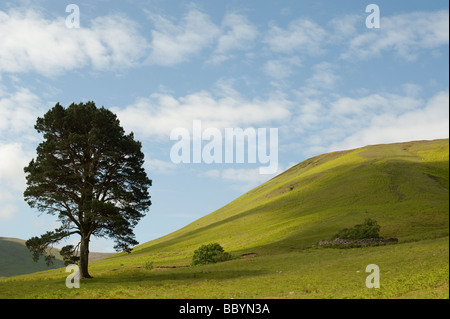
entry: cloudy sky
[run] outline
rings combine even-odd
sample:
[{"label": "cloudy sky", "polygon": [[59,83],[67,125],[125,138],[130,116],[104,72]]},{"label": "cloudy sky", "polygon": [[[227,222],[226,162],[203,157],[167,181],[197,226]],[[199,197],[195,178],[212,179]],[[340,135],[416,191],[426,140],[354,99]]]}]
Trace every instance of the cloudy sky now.
[{"label": "cloudy sky", "polygon": [[[51,216],[41,215],[27,206],[23,199],[25,184],[23,169],[34,156],[41,137],[34,130],[35,121],[58,102],[65,106],[75,103],[91,101],[116,113],[126,131],[133,131],[142,144],[146,159],[146,169],[154,185],[150,190],[153,203],[148,214],[135,229],[137,240],[142,243],[169,233],[219,208],[245,192],[274,176],[259,173],[260,163],[173,163],[169,154],[175,142],[169,138],[173,128],[184,128],[191,132],[194,120],[200,120],[203,128],[212,127],[223,132],[225,128],[278,128],[278,173],[310,157],[326,152],[359,147],[372,144],[442,138],[448,138],[449,122],[449,14],[447,1],[266,1],[262,0],[242,1],[144,1],[138,0],[116,1],[5,1],[0,2],[0,235],[27,239],[59,226]],[[380,28],[367,28],[366,5],[377,4],[380,10]],[[91,251],[112,251],[113,241],[93,240]],[[65,12],[71,2],[79,7],[79,28],[74,27],[76,20],[67,19],[74,11]]]}]

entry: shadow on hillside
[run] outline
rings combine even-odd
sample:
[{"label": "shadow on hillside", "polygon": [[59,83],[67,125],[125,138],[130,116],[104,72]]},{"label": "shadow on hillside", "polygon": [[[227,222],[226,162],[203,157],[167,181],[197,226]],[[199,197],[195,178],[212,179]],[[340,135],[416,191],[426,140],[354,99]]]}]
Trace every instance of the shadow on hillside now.
[{"label": "shadow on hillside", "polygon": [[[170,270],[158,271],[143,271],[131,270],[129,271],[123,270],[117,275],[111,275],[114,273],[110,273],[97,276],[94,275],[94,279],[92,281],[98,283],[104,282],[108,284],[111,283],[115,283],[126,282],[126,283],[143,281],[160,282],[170,280],[190,281],[213,280],[221,280],[234,279],[242,277],[252,277],[264,275],[269,272],[266,270],[203,270],[199,267],[196,267],[189,270],[177,271]],[[89,279],[87,283],[91,282]]]},{"label": "shadow on hillside", "polygon": [[17,240],[9,238],[0,237],[0,277],[7,277],[32,273],[61,267],[64,265],[63,261],[56,259],[54,260],[52,265],[47,266],[43,258],[40,258],[38,262],[34,262],[31,253],[26,246]]}]

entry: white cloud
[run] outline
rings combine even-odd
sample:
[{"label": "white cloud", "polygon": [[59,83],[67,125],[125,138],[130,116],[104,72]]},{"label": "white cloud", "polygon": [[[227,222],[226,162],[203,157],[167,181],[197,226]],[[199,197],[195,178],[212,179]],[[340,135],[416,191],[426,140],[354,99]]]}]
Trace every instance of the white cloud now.
[{"label": "white cloud", "polygon": [[179,166],[171,162],[158,159],[153,159],[149,157],[149,159],[146,159],[144,164],[147,170],[148,170],[148,174],[151,176],[154,174],[169,174],[174,173]]},{"label": "white cloud", "polygon": [[351,59],[357,58],[362,59],[380,56],[383,51],[391,51],[400,56],[408,60],[415,60],[421,51],[437,48],[442,45],[448,45],[449,41],[449,14],[448,10],[434,12],[416,12],[403,14],[387,17],[382,16],[379,29],[369,29],[353,38],[350,42],[348,51],[342,54],[342,58]]},{"label": "white cloud", "polygon": [[302,133],[308,130],[313,129],[315,125],[320,125],[324,119],[324,115],[327,111],[323,105],[322,102],[317,99],[304,98],[298,106],[296,111],[296,115],[293,119],[293,123],[295,123],[294,131],[298,133]]},{"label": "white cloud", "polygon": [[65,71],[82,68],[90,64],[96,69],[111,69],[131,66],[136,64],[143,55],[147,45],[145,39],[140,36],[133,21],[120,16],[108,16],[95,18],[91,22],[91,26],[77,29],[70,29],[65,26],[65,21],[63,17],[53,20],[47,19],[39,11],[30,9],[22,11],[12,9],[8,12],[0,11],[0,71],[13,73],[34,71],[49,76],[61,73]]},{"label": "white cloud", "polygon": [[374,144],[400,142],[415,140],[429,140],[449,137],[449,92],[439,92],[428,101],[424,107],[419,108],[399,114],[395,114],[395,112],[384,112],[378,115],[374,115],[367,126],[348,136],[341,141],[335,141],[330,148],[332,150],[354,148]]},{"label": "white cloud", "polygon": [[308,86],[310,88],[326,89],[330,89],[334,87],[335,83],[339,80],[339,76],[335,74],[335,66],[328,62],[322,62],[312,67],[314,72],[311,78],[307,80]]},{"label": "white cloud", "polygon": [[277,79],[281,79],[286,78],[290,76],[294,73],[294,69],[302,65],[298,57],[294,56],[294,57],[285,58],[273,60],[268,60],[263,67],[266,74]]},{"label": "white cloud", "polygon": [[234,13],[228,13],[224,17],[221,28],[221,33],[217,40],[217,45],[212,57],[205,62],[212,64],[219,64],[233,57],[233,52],[237,50],[249,50],[251,47],[258,34],[256,27],[251,24],[245,16]]},{"label": "white cloud", "polygon": [[4,144],[0,143],[0,179],[1,185],[5,186],[9,189],[23,191],[25,187],[25,175],[23,169],[28,163],[29,161],[26,153],[25,153],[21,144],[17,143]]},{"label": "white cloud", "polygon": [[326,31],[314,22],[308,19],[301,18],[294,21],[290,22],[286,29],[281,28],[277,26],[271,26],[266,36],[265,41],[274,52],[281,53],[306,53],[315,55],[323,52],[323,41],[326,37]]},{"label": "white cloud", "polygon": [[22,198],[22,194],[26,186],[25,174],[23,170],[33,156],[27,152],[26,143],[37,139],[34,129],[34,125],[37,117],[41,115],[42,106],[40,98],[25,88],[17,88],[15,92],[11,93],[7,90],[0,87],[0,219],[11,219],[19,210],[17,203],[17,198]]},{"label": "white cloud", "polygon": [[219,53],[223,53],[227,52],[231,50],[236,50],[248,49],[251,43],[256,37],[258,33],[255,27],[251,24],[245,16],[233,13],[225,15],[222,24],[222,28],[227,31],[223,31],[221,36],[218,38],[218,42],[216,51]]},{"label": "white cloud", "polygon": [[221,171],[217,169],[212,169],[214,170],[209,170],[203,173],[203,175],[211,178],[219,178],[221,175]]},{"label": "white cloud", "polygon": [[97,69],[111,69],[135,66],[139,64],[141,59],[148,53],[148,45],[147,41],[139,32],[135,23],[128,18],[116,15],[95,18],[91,23],[91,29],[80,29],[86,34],[81,34],[79,38],[81,49],[84,50],[89,60],[91,60],[93,67]]},{"label": "white cloud", "polygon": [[4,220],[11,219],[15,213],[17,213],[18,209],[17,205],[14,202],[15,198],[13,194],[8,190],[7,186],[3,187],[2,188],[2,183],[0,183],[0,220]]},{"label": "white cloud", "polygon": [[13,94],[6,91],[0,91],[0,142],[1,140],[1,136],[13,135],[9,137],[17,137],[20,133],[20,138],[24,138],[24,133],[26,132],[30,134],[34,129],[34,125],[38,116],[41,116],[40,112],[42,111],[42,104],[40,98],[29,90],[25,88],[18,88]]},{"label": "white cloud", "polygon": [[210,58],[205,62],[208,64],[219,64],[234,57],[234,52],[240,50],[249,50],[252,46],[254,41],[258,35],[256,27],[249,22],[246,16],[234,13],[229,13],[224,16],[220,30],[220,34],[218,34],[217,43],[216,47]]},{"label": "white cloud", "polygon": [[169,66],[177,64],[188,60],[191,56],[196,54],[212,44],[215,39],[219,36],[220,30],[210,19],[207,15],[193,8],[185,15],[179,24],[174,23],[167,18],[160,15],[152,15],[150,16],[154,24],[154,30],[152,30],[151,52],[148,58],[148,63]]},{"label": "white cloud", "polygon": [[357,97],[332,94],[324,94],[325,90],[316,90],[311,92],[309,87],[307,86],[296,92],[295,108],[292,109],[292,119],[285,129],[296,133],[297,139],[286,141],[287,145],[293,144],[293,149],[301,149],[304,156],[314,156],[325,152],[360,147],[370,144],[387,143],[416,140],[444,138],[448,136],[449,115],[448,110],[448,92],[438,92],[428,100],[424,100],[421,93],[422,88],[416,84],[406,83],[396,90],[398,93],[381,92],[371,93],[367,91]]},{"label": "white cloud", "polygon": [[25,175],[23,169],[28,163],[28,158],[22,148],[22,144],[14,143],[4,144],[0,142],[0,219],[10,219],[19,211],[16,199],[21,196],[26,186]]},{"label": "white cloud", "polygon": [[171,18],[158,15],[151,14],[150,17],[154,25],[154,30],[152,30],[151,52],[147,60],[148,64],[155,64],[169,66],[187,61],[207,48],[212,48],[215,44],[215,49],[212,53],[211,57],[204,62],[214,64],[219,64],[233,57],[232,52],[238,50],[248,50],[259,32],[248,20],[245,16],[239,14],[233,13],[226,14],[223,19],[221,27],[212,22],[208,15],[196,9],[192,9],[187,12],[179,23],[173,22]]},{"label": "white cloud", "polygon": [[[290,102],[281,94],[275,93],[266,99],[255,98],[248,100],[239,95],[236,91],[230,96],[225,93],[223,96],[216,96],[207,91],[202,91],[177,98],[168,94],[155,93],[147,98],[138,98],[135,103],[124,108],[114,107],[110,109],[116,113],[125,129],[147,136],[158,136],[168,140],[171,131],[176,128],[185,128],[191,131],[194,120],[201,120],[203,129],[210,127],[221,129],[238,127],[245,128],[252,126],[267,125],[271,123],[286,120],[290,114]],[[231,90],[226,87],[227,93]]]},{"label": "white cloud", "polygon": [[0,197],[0,220],[7,220],[12,218],[15,213],[17,213],[18,209],[19,208],[15,205],[10,203],[2,203],[2,201]]},{"label": "white cloud", "polygon": [[380,114],[401,114],[409,110],[415,109],[421,106],[422,102],[421,100],[407,95],[406,96],[387,93],[376,93],[358,98],[342,97],[332,102],[329,111],[332,116],[347,116],[353,118],[358,117],[359,120],[363,118],[370,119],[373,115]]},{"label": "white cloud", "polygon": [[258,168],[253,169],[247,168],[236,169],[234,168],[228,168],[221,170],[209,170],[201,174],[211,178],[219,178],[231,184],[231,187],[235,189],[243,192],[248,191],[261,184],[267,181],[277,175],[283,171],[280,167],[276,173],[270,175],[260,174]]},{"label": "white cloud", "polygon": [[344,40],[349,38],[351,36],[355,35],[358,30],[358,23],[363,26],[364,22],[364,16],[360,15],[350,14],[339,16],[330,20],[328,24],[331,29],[332,36],[329,37],[329,40],[334,43],[337,43]]}]

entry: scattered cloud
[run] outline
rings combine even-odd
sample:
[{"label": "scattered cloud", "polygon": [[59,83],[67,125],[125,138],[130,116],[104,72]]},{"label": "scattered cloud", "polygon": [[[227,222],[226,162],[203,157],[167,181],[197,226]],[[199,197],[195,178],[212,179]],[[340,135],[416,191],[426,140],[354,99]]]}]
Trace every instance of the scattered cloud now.
[{"label": "scattered cloud", "polygon": [[397,114],[394,112],[380,112],[372,116],[367,126],[347,136],[341,141],[336,141],[330,146],[330,150],[350,149],[367,145],[385,143],[402,142],[414,140],[429,140],[449,137],[449,91],[436,93],[425,105],[403,113]]},{"label": "scattered cloud", "polygon": [[296,56],[291,57],[272,60],[267,61],[264,66],[264,72],[268,75],[276,79],[283,79],[288,77],[294,74],[294,69],[302,66],[300,59]]},{"label": "scattered cloud", "polygon": [[336,66],[335,66],[328,62],[323,62],[313,66],[313,74],[311,78],[307,80],[307,84],[309,88],[330,89],[334,87],[336,83],[340,78],[335,72]]},{"label": "scattered cloud", "polygon": [[364,25],[365,18],[363,15],[349,14],[345,14],[347,15],[339,16],[334,18],[328,22],[328,26],[330,29],[330,33],[331,35],[328,40],[333,43],[337,43],[348,39],[353,36],[355,36],[358,30],[359,30],[358,25]]},{"label": "scattered cloud", "polygon": [[234,13],[228,13],[224,17],[221,28],[221,33],[217,40],[217,45],[212,57],[206,62],[214,64],[218,64],[233,57],[233,52],[237,50],[247,50],[251,48],[252,44],[258,35],[256,27],[249,22],[246,16]]},{"label": "scattered cloud", "polygon": [[212,22],[210,16],[194,8],[187,11],[180,20],[158,14],[149,14],[153,27],[149,34],[149,39],[141,33],[136,23],[125,16],[114,14],[94,18],[79,29],[70,29],[66,27],[64,17],[49,20],[41,11],[32,9],[24,10],[12,9],[0,12],[0,70],[4,73],[18,73],[35,72],[48,76],[58,75],[68,71],[90,66],[95,70],[116,70],[145,64],[167,66],[171,66],[187,61],[207,49],[205,63],[218,64],[235,57],[236,51],[248,51],[255,45],[258,38],[275,54],[282,54],[283,58],[271,58],[264,63],[264,71],[277,79],[289,77],[293,68],[300,65],[299,56],[308,55],[316,56],[327,51],[330,46],[339,46],[342,51],[341,57],[345,59],[364,59],[381,56],[382,52],[389,51],[409,60],[415,60],[422,50],[432,50],[449,43],[448,24],[448,10],[433,12],[416,12],[391,16],[382,16],[381,28],[375,30],[356,27],[362,21],[363,16],[350,14],[332,19],[323,28],[309,18],[300,18],[290,21],[285,28],[272,24],[264,32],[251,23],[245,15],[234,13],[225,14],[220,26]]},{"label": "scattered cloud", "polygon": [[330,114],[335,117],[345,116],[347,117],[354,118],[358,117],[360,119],[379,114],[401,114],[409,110],[415,109],[421,106],[422,101],[413,97],[405,95],[400,95],[389,93],[375,93],[369,95],[357,98],[345,97],[341,97],[331,103],[329,110]]},{"label": "scattered cloud", "polygon": [[21,144],[17,143],[11,143],[5,144],[0,141],[0,220],[5,219],[11,219],[19,210],[17,203],[17,198],[21,198],[21,194],[25,189],[25,174],[23,169],[28,163],[28,154],[25,153]]},{"label": "scattered cloud", "polygon": [[390,51],[410,61],[416,60],[421,51],[433,49],[449,43],[449,14],[448,10],[433,12],[417,12],[381,17],[380,29],[368,29],[350,40],[348,50],[341,55],[346,59],[365,59],[373,57],[380,57],[383,52]]},{"label": "scattered cloud", "polygon": [[42,106],[41,99],[35,94],[28,89],[19,87],[12,93],[6,90],[0,90],[0,143],[5,136],[10,139],[15,138],[19,135],[22,140],[24,137],[24,133],[31,135],[31,131],[34,129],[34,125],[38,116],[41,116]]},{"label": "scattered cloud", "polygon": [[291,130],[301,135],[301,143],[304,155],[311,156],[330,151],[354,148],[372,144],[407,141],[421,139],[435,139],[448,137],[448,92],[439,92],[426,101],[416,95],[420,88],[416,85],[405,85],[405,94],[395,94],[386,92],[368,94],[357,97],[344,96],[298,95],[298,106],[293,111],[293,118],[290,126]]},{"label": "scattered cloud", "polygon": [[171,174],[175,172],[179,166],[171,162],[157,159],[146,159],[144,164],[146,169],[148,170],[148,174],[151,176],[154,174]]},{"label": "scattered cloud", "polygon": [[249,48],[252,42],[256,37],[258,33],[256,27],[251,24],[245,16],[239,14],[231,13],[225,16],[222,23],[222,27],[223,31],[221,36],[218,38],[218,42],[216,51],[219,53],[223,53],[227,52],[231,50],[244,50]]},{"label": "scattered cloud", "polygon": [[[11,219],[14,215],[14,214],[18,212],[18,208],[15,202],[16,198],[16,195],[10,192],[6,187],[3,190],[0,184],[0,220],[6,220]],[[1,177],[0,180],[1,182]]]},{"label": "scattered cloud", "polygon": [[324,40],[326,37],[326,30],[321,27],[310,19],[300,18],[289,23],[289,25],[284,29],[274,25],[268,30],[267,35],[264,41],[268,44],[271,50],[278,53],[284,53],[288,54],[297,53],[305,53],[315,55],[322,53],[324,51],[323,44]]},{"label": "scattered cloud", "polygon": [[31,9],[25,10],[12,9],[7,12],[0,11],[0,71],[13,73],[36,72],[47,76],[51,76],[90,65],[95,69],[104,70],[134,66],[143,56],[147,45],[146,40],[140,35],[134,22],[127,18],[117,15],[104,16],[93,19],[90,26],[77,29],[71,29],[67,28],[63,17],[52,20],[45,17],[40,11]]},{"label": "scattered cloud", "polygon": [[174,23],[169,18],[158,15],[149,15],[153,22],[154,28],[151,33],[152,39],[150,44],[151,52],[147,60],[147,63],[167,66],[171,66],[186,61],[192,56],[200,52],[207,47],[212,45],[214,40],[220,35],[220,29],[210,20],[209,16],[195,9],[191,9],[182,19],[179,24]]},{"label": "scattered cloud", "polygon": [[28,157],[21,144],[17,143],[13,143],[7,144],[0,143],[0,179],[1,185],[6,185],[8,189],[11,189],[21,191],[25,190],[25,174],[23,168],[28,164],[30,157]]},{"label": "scattered cloud", "polygon": [[241,168],[237,169],[233,168],[229,168],[221,170],[216,169],[207,171],[201,174],[211,178],[219,178],[224,181],[228,182],[232,185],[231,187],[239,191],[244,192],[248,191],[261,184],[267,181],[277,175],[281,173],[283,170],[279,168],[276,173],[268,175],[260,174],[258,168],[253,169],[251,168]]},{"label": "scattered cloud", "polygon": [[201,120],[203,128],[213,127],[218,129],[255,126],[266,125],[289,118],[291,104],[281,93],[275,92],[266,99],[254,98],[250,100],[246,99],[234,91],[234,96],[222,96],[205,91],[201,91],[177,98],[168,94],[155,93],[146,98],[142,97],[137,99],[135,103],[124,108],[114,107],[110,109],[117,114],[122,124],[127,129],[146,136],[158,136],[168,140],[173,129],[178,128],[185,128],[191,131],[193,120]]}]

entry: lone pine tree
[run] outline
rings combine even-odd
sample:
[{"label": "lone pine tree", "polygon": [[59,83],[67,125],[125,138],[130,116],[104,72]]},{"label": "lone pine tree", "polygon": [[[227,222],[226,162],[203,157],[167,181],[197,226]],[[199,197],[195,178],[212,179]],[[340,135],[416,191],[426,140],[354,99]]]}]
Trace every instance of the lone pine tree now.
[{"label": "lone pine tree", "polygon": [[[135,140],[133,133],[126,135],[115,114],[103,107],[98,109],[93,101],[88,103],[72,104],[66,109],[58,103],[41,118],[37,119],[35,128],[39,133],[43,133],[44,140],[37,148],[37,158],[32,160],[24,170],[26,174],[27,187],[24,193],[25,200],[31,207],[52,215],[56,215],[61,226],[38,237],[32,237],[26,243],[36,262],[44,254],[49,246],[75,234],[80,235],[80,242],[75,246],[69,245],[61,249],[66,262],[79,262],[80,278],[91,278],[88,269],[89,243],[91,236],[112,238],[115,242],[114,248],[118,251],[131,251],[131,246],[138,244],[132,230],[151,205],[148,189],[152,184],[143,167],[144,157],[140,142]],[[51,264],[53,256],[47,254],[46,261]]]}]

